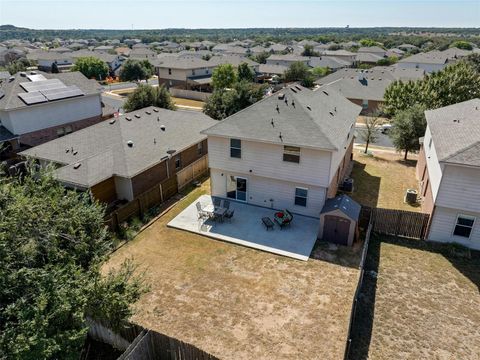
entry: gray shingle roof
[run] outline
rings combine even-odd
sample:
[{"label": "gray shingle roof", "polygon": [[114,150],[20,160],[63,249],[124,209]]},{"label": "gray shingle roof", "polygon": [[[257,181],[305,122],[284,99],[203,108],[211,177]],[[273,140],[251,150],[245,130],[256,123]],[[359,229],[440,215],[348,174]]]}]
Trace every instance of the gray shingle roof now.
[{"label": "gray shingle roof", "polygon": [[473,166],[480,166],[480,100],[478,98],[456,104],[433,110],[429,110],[425,112],[426,119],[432,135],[433,142],[439,161],[443,162],[461,164]]},{"label": "gray shingle roof", "polygon": [[[57,175],[60,180],[82,186],[89,187],[114,175],[129,178],[160,162],[163,157],[167,156],[167,150],[173,150],[180,151],[206,138],[200,131],[212,126],[216,121],[201,113],[188,111],[173,111],[149,107],[120,116],[112,125],[112,120],[105,121],[27,150],[21,153],[22,155],[51,161],[65,165],[57,170]],[[128,146],[127,141],[133,141],[133,147]],[[161,125],[165,125],[165,131],[161,130]],[[75,164],[81,164],[77,169]],[[71,152],[72,147],[76,154]]]},{"label": "gray shingle roof", "polygon": [[159,63],[155,63],[155,66],[163,68],[186,69],[211,68],[213,65],[208,61],[194,57],[185,57],[169,56],[165,56],[154,61]]},{"label": "gray shingle roof", "polygon": [[266,74],[270,74],[283,75],[286,70],[288,70],[287,66],[271,64],[260,64],[259,67],[259,73]]},{"label": "gray shingle roof", "polygon": [[361,209],[361,206],[348,196],[343,194],[331,199],[329,199],[326,201],[324,206],[321,211],[321,214],[331,212],[337,210],[339,210],[345,214],[350,218],[358,221]]},{"label": "gray shingle roof", "polygon": [[246,63],[251,66],[255,66],[259,64],[258,63],[246,57],[238,55],[214,55],[216,56],[212,56],[208,62],[210,65],[217,66],[221,64],[230,64],[234,66],[238,66],[243,63]]},{"label": "gray shingle roof", "polygon": [[[4,92],[5,96],[0,99],[0,110],[8,110],[25,107],[29,107],[18,96],[18,94],[27,92],[19,85],[23,82],[29,82],[28,78],[24,77],[17,73],[14,77],[14,81],[3,81],[0,85],[0,90]],[[81,72],[74,72],[53,74],[36,71],[37,74],[41,74],[48,79],[58,79],[66,85],[75,85],[83,91],[87,95],[99,94],[101,91],[101,87],[95,80],[87,79]],[[36,106],[48,106],[49,102],[35,105]]]},{"label": "gray shingle roof", "polygon": [[[203,133],[209,135],[243,139],[248,140],[321,149],[335,151],[342,145],[362,108],[354,104],[336,92],[311,91],[298,85],[292,85],[225,119]],[[284,99],[279,99],[279,94],[284,94]]]}]

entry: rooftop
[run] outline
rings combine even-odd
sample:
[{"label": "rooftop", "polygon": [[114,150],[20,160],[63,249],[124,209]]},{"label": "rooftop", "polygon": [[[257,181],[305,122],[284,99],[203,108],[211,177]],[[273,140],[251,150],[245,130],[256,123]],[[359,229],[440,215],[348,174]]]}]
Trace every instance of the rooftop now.
[{"label": "rooftop", "polygon": [[114,175],[130,178],[158,163],[171,152],[178,152],[206,138],[199,132],[217,123],[202,113],[180,110],[174,111],[152,107],[148,107],[121,116],[116,119],[107,120],[22,152],[22,155],[43,159],[65,165],[57,170],[57,175],[60,180],[72,184],[89,187]]}]

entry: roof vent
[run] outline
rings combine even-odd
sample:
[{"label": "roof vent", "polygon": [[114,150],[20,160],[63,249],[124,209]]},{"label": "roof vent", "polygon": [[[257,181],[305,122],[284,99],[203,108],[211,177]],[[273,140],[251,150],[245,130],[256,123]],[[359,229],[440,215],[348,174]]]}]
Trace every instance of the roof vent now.
[{"label": "roof vent", "polygon": [[69,153],[70,149],[67,148],[65,151],[67,153]]},{"label": "roof vent", "polygon": [[295,103],[292,99],[291,105],[295,108]]},{"label": "roof vent", "polygon": [[277,103],[276,108],[276,110],[279,114],[279,107]]},{"label": "roof vent", "polygon": [[322,91],[323,93],[328,96],[329,95],[327,91],[323,90]]},{"label": "roof vent", "polygon": [[11,82],[15,80],[15,76],[10,76],[9,78],[9,82]]},{"label": "roof vent", "polygon": [[153,108],[154,113],[155,112],[156,112],[160,111],[156,108]]},{"label": "roof vent", "polygon": [[27,76],[26,72],[21,72],[19,73],[21,77],[26,77]]},{"label": "roof vent", "polygon": [[116,121],[116,119],[113,119],[109,121],[109,124],[114,124]]},{"label": "roof vent", "polygon": [[146,111],[147,116],[148,115],[151,115],[151,112],[150,111]]},{"label": "roof vent", "polygon": [[296,84],[295,88],[300,91],[302,91],[301,87],[297,85]]},{"label": "roof vent", "polygon": [[138,114],[133,115],[137,118],[141,118],[142,117]]},{"label": "roof vent", "polygon": [[283,137],[281,132],[280,131],[279,138],[283,143]]},{"label": "roof vent", "polygon": [[275,127],[275,124],[273,119],[272,117],[271,122],[272,127]]},{"label": "roof vent", "polygon": [[312,110],[310,106],[306,106],[308,110],[312,111],[310,110]]},{"label": "roof vent", "polygon": [[297,91],[293,88],[290,89],[295,93],[297,93]]},{"label": "roof vent", "polygon": [[30,71],[30,75],[35,75],[38,73],[35,71]]},{"label": "roof vent", "polygon": [[166,130],[166,126],[165,125],[161,125],[160,128],[163,132],[164,131]]},{"label": "roof vent", "polygon": [[131,121],[133,119],[130,117],[126,117],[125,118],[127,121]]},{"label": "roof vent", "polygon": [[72,152],[74,153],[73,154],[74,156],[78,154],[78,151],[76,150]]},{"label": "roof vent", "polygon": [[128,147],[132,148],[134,144],[133,141],[130,140],[128,141],[127,142]]},{"label": "roof vent", "polygon": [[283,100],[285,96],[285,94],[281,93],[278,95],[278,99],[281,100]]},{"label": "roof vent", "polygon": [[454,119],[453,122],[456,123],[454,122],[459,123],[460,123],[460,120],[458,119]]},{"label": "roof vent", "polygon": [[73,166],[74,169],[78,169],[81,165],[81,163],[75,163]]},{"label": "roof vent", "polygon": [[329,114],[332,116],[334,116],[334,113],[330,111]]}]

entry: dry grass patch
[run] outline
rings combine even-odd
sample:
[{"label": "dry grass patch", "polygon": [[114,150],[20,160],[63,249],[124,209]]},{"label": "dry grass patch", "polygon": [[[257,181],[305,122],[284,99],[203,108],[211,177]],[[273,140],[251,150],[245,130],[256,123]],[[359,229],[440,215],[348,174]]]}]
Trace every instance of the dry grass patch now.
[{"label": "dry grass patch", "polygon": [[117,251],[106,265],[104,270],[114,267],[127,258],[133,257],[146,271],[147,280],[152,290],[142,297],[137,306],[137,312],[132,320],[144,326],[193,344],[223,359],[342,359],[347,333],[351,304],[359,273],[357,268],[361,249],[336,248],[325,244],[320,244],[314,251],[314,259],[304,262],[224,242],[166,227],[167,223],[196,198],[207,191],[209,183],[205,182],[202,187],[193,191],[175,207],[132,241]]},{"label": "dry grass patch", "polygon": [[204,102],[195,100],[187,99],[182,98],[172,97],[173,102],[178,106],[184,106],[196,108],[203,109]]},{"label": "dry grass patch", "polygon": [[354,186],[354,193],[350,196],[364,206],[413,211],[421,211],[420,206],[412,206],[404,202],[404,196],[407,188],[413,188],[417,190],[418,186],[415,175],[416,157],[409,155],[413,160],[403,161],[403,156],[396,153],[377,150],[373,150],[373,155],[365,155],[360,151],[354,150],[354,163],[351,176],[355,179]]},{"label": "dry grass patch", "polygon": [[420,241],[385,237],[372,239],[367,260],[367,268],[378,273],[378,277],[366,275],[354,332],[351,359],[446,359],[467,359],[471,360],[480,359],[480,293],[480,256],[470,259],[454,254],[450,245],[441,245]]}]

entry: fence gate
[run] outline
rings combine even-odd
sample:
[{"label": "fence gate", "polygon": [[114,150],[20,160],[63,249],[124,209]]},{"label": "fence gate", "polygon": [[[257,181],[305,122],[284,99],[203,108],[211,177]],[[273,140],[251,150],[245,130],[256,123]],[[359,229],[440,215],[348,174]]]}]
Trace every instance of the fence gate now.
[{"label": "fence gate", "polygon": [[373,208],[371,214],[373,227],[373,231],[378,233],[390,235],[407,237],[421,239],[425,239],[427,229],[430,217],[429,214],[400,210]]},{"label": "fence gate", "polygon": [[201,158],[186,167],[178,172],[177,171],[177,176],[178,188],[179,190],[183,188],[191,182],[199,177],[203,174],[208,170],[208,155],[206,155]]}]

